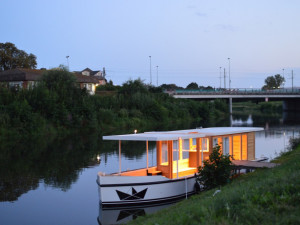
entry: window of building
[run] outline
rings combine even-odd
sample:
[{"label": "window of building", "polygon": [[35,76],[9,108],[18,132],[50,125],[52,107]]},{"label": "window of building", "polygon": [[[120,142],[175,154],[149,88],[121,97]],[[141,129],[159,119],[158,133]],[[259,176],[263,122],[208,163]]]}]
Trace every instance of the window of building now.
[{"label": "window of building", "polygon": [[182,159],[186,159],[189,158],[190,142],[190,140],[188,139],[183,139],[182,142]]},{"label": "window of building", "polygon": [[208,139],[206,138],[201,138],[201,150],[204,152],[208,152]]},{"label": "window of building", "polygon": [[217,146],[219,143],[218,142],[218,138],[213,138],[213,147]]},{"label": "window of building", "polygon": [[173,161],[177,160],[179,156],[178,141],[179,140],[174,140],[173,143]]},{"label": "window of building", "polygon": [[162,141],[162,145],[161,154],[162,156],[161,161],[164,165],[168,165],[168,142],[166,141]]},{"label": "window of building", "polygon": [[224,137],[223,140],[223,154],[225,155],[229,155],[230,154],[229,149],[229,137]]}]

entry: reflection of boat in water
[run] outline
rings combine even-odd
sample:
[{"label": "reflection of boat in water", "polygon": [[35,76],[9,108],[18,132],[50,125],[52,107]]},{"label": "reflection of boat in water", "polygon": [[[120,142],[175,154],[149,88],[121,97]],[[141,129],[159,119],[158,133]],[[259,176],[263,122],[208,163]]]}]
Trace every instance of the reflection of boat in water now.
[{"label": "reflection of boat in water", "polygon": [[145,207],[139,206],[140,207],[119,208],[110,208],[102,209],[101,204],[100,202],[99,207],[99,215],[97,219],[99,224],[103,225],[114,224],[124,224],[128,222],[137,218],[137,217],[146,215],[154,213],[168,207],[172,206],[175,202],[171,202],[171,203]]},{"label": "reflection of boat in water", "polygon": [[[102,172],[98,172],[97,181],[99,188],[100,199],[103,208],[145,205],[159,204],[184,198],[195,193],[198,187],[195,174],[199,166],[202,166],[203,160],[208,159],[210,153],[215,145],[220,145],[222,153],[233,155],[235,160],[255,160],[255,131],[263,130],[263,128],[239,127],[221,127],[219,128],[209,128],[186,130],[159,132],[148,132],[135,134],[104,136],[104,140],[119,140],[119,173],[106,175]],[[147,164],[146,168],[128,171],[121,171],[121,141],[145,141],[147,153]],[[153,167],[148,167],[148,141],[155,141],[157,153],[157,166]]]}]

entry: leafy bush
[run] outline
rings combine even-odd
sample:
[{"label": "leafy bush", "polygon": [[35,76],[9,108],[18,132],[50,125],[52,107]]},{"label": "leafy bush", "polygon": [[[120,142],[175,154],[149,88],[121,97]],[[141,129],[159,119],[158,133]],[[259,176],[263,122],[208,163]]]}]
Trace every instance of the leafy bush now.
[{"label": "leafy bush", "polygon": [[289,149],[292,150],[297,148],[298,146],[299,144],[300,146],[300,137],[296,137],[294,138],[290,138],[289,143]]},{"label": "leafy bush", "polygon": [[202,185],[205,190],[217,187],[218,186],[226,184],[230,181],[230,177],[232,168],[231,156],[229,155],[223,155],[220,149],[220,145],[216,145],[213,149],[212,153],[210,154],[209,159],[204,161],[204,167],[199,167],[198,170],[198,175],[197,179],[201,185]]}]

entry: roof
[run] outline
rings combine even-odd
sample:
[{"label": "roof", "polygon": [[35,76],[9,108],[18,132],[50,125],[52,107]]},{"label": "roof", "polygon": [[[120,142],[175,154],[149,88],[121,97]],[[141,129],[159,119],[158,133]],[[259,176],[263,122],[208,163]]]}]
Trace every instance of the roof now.
[{"label": "roof", "polygon": [[17,68],[15,69],[13,69],[0,72],[0,82],[3,81],[3,82],[14,81],[36,81],[40,80],[42,75],[44,72],[44,70],[31,69]]},{"label": "roof", "polygon": [[101,74],[100,76],[97,76],[98,77],[101,79],[104,79],[102,75],[102,70],[101,72],[101,70],[98,70],[94,71],[89,68],[85,68],[84,70],[80,71],[74,71],[74,73],[82,74],[84,71],[88,71],[90,74],[90,76],[96,76],[96,75],[99,71]]},{"label": "roof", "polygon": [[[1,72],[0,73],[0,82],[23,81],[37,81],[41,80],[43,73],[48,70],[28,69],[21,68],[17,68],[15,69],[8,70]],[[98,84],[99,82],[99,78],[91,76],[86,76],[79,74],[74,73],[76,74],[74,74],[76,78],[78,83],[91,83]]]},{"label": "roof", "polygon": [[97,84],[99,83],[99,79],[97,77],[91,76],[87,76],[76,73],[74,75],[76,76],[77,82],[82,83],[93,83]]},{"label": "roof", "polygon": [[195,138],[215,136],[226,135],[241,133],[245,133],[259,131],[263,130],[263,128],[255,127],[216,127],[214,128],[193,129],[187,130],[168,131],[154,132],[148,132],[135,134],[115,135],[107,136],[103,136],[103,140],[119,140],[142,141],[155,141],[174,140],[178,140],[179,138],[184,139]]}]

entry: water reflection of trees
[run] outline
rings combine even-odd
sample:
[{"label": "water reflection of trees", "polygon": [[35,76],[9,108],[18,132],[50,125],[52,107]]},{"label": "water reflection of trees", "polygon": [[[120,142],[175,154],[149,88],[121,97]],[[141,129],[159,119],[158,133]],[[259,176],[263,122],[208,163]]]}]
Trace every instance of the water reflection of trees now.
[{"label": "water reflection of trees", "polygon": [[[146,142],[144,141],[122,141],[121,144],[121,155],[129,159],[141,159],[144,154],[146,150]],[[105,155],[104,153],[104,157],[107,155],[111,154],[115,154],[118,155],[119,153],[119,142],[117,141],[107,141],[105,142],[110,143],[110,149],[107,149]],[[156,148],[156,143],[149,140],[148,145],[149,152]]]},{"label": "water reflection of trees", "polygon": [[63,140],[55,140],[47,143],[45,140],[41,141],[26,143],[16,143],[8,148],[0,148],[0,201],[16,201],[22,194],[35,189],[39,186],[39,182],[43,180],[45,184],[64,190],[68,190],[72,184],[78,179],[79,173],[83,168],[97,165],[98,163],[96,155],[105,151],[105,149],[110,149],[109,144],[99,141],[100,138],[92,135],[83,137],[79,136],[74,137]]},{"label": "water reflection of trees", "polygon": [[[251,117],[253,122],[252,126],[257,127],[273,126],[276,125],[280,124],[283,122],[281,114],[251,114]],[[233,120],[236,120],[247,121],[249,117],[249,114],[245,113],[233,113]]]}]

